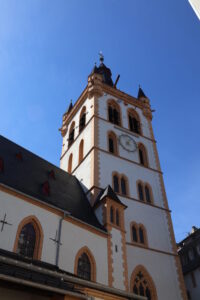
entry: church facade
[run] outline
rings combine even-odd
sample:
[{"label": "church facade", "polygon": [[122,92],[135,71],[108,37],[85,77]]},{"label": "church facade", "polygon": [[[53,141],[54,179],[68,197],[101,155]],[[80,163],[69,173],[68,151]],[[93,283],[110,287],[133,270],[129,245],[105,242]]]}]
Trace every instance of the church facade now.
[{"label": "church facade", "polygon": [[[24,273],[21,269],[11,274],[6,274],[5,269],[21,268],[25,269],[22,287],[18,292],[27,299],[30,288],[37,290],[35,299],[121,299],[176,300],[187,299],[179,259],[177,252],[170,212],[168,205],[152,124],[152,112],[149,100],[140,87],[137,99],[119,90],[113,82],[110,69],[106,67],[102,57],[99,67],[95,66],[88,78],[88,84],[74,105],[70,104],[68,111],[63,116],[63,122],[60,130],[63,138],[60,168],[56,167],[3,137],[0,138],[0,220],[2,227],[0,234],[0,262],[5,264],[0,270],[0,280],[5,283],[15,282],[19,286],[19,274]],[[13,299],[10,286],[3,286],[0,291],[5,294],[5,299]],[[33,278],[41,278],[35,281],[35,287],[28,281]],[[48,276],[53,277],[48,281]]]}]

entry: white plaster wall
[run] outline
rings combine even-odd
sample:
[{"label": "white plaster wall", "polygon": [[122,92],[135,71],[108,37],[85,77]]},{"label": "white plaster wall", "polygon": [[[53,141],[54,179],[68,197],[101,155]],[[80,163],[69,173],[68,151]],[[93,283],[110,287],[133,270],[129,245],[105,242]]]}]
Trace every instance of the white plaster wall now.
[{"label": "white plaster wall", "polygon": [[56,215],[39,207],[32,204],[10,195],[0,191],[0,217],[3,217],[6,212],[8,222],[14,225],[11,226],[5,225],[4,230],[0,234],[0,248],[10,251],[13,251],[14,244],[18,226],[23,219],[27,217],[32,215],[36,216],[40,223],[42,227],[44,235],[43,246],[41,260],[48,262],[55,265],[56,246],[53,241],[50,240],[50,238],[55,238],[56,230],[58,230],[59,220],[59,216]]},{"label": "white plaster wall", "polygon": [[84,153],[83,157],[88,153],[92,146],[92,122],[90,122],[83,130],[76,140],[74,142],[66,153],[63,157],[60,162],[60,166],[62,170],[68,171],[68,160],[71,153],[73,154],[72,169],[72,171],[76,168],[79,162],[79,146],[82,139],[84,140]]},{"label": "white plaster wall", "polygon": [[108,284],[108,273],[107,250],[107,238],[102,237],[68,222],[63,222],[63,233],[61,238],[62,245],[60,251],[60,268],[67,270],[73,273],[74,271],[74,263],[77,252],[83,247],[86,246],[90,249],[95,259],[96,263],[96,268],[97,282],[104,284]]},{"label": "white plaster wall", "polygon": [[193,286],[192,280],[191,273],[186,274],[184,277],[186,289],[189,291],[192,300],[199,300],[200,298],[200,268],[197,268],[197,269],[193,271],[196,282],[196,287]]},{"label": "white plaster wall", "polygon": [[[113,267],[113,276],[114,280],[113,285],[114,287],[120,289],[125,290],[124,281],[124,277],[123,273],[124,271],[123,266],[123,262],[122,243],[122,236],[120,231],[114,228],[113,227],[111,231],[112,239],[112,249]],[[117,246],[118,250],[116,253],[115,246]]]},{"label": "white plaster wall", "polygon": [[74,136],[75,140],[76,138],[79,134],[79,125],[80,115],[82,110],[85,105],[86,109],[86,123],[89,121],[93,114],[94,107],[94,98],[90,98],[92,99],[86,99],[74,116],[70,122],[69,122],[66,134],[64,138],[63,137],[63,142],[62,155],[68,148],[68,144],[69,132],[71,125],[73,122],[74,120],[75,124],[75,129]]},{"label": "white plaster wall", "polygon": [[[6,212],[8,222],[14,224],[11,226],[5,225],[4,230],[0,234],[0,248],[10,251],[13,251],[14,243],[19,223],[25,218],[32,215],[37,217],[43,229],[44,236],[41,260],[55,265],[56,249],[56,244],[49,238],[55,238],[56,230],[58,230],[60,217],[38,206],[37,206],[13,196],[0,191],[0,216],[2,219]],[[60,268],[73,273],[74,271],[74,263],[76,254],[82,246],[87,246],[92,252],[96,262],[97,270],[97,282],[108,284],[108,275],[107,252],[107,238],[85,229],[66,221],[63,221],[60,252],[59,265]]]},{"label": "white plaster wall", "polygon": [[131,163],[120,159],[117,157],[100,151],[100,187],[105,188],[109,183],[112,187],[112,171],[116,171],[121,174],[125,174],[128,178],[129,182],[130,197],[138,199],[138,194],[136,184],[137,180],[141,180],[150,184],[153,194],[154,204],[161,207],[164,207],[163,202],[163,198],[159,178],[159,174],[156,172],[143,167]]},{"label": "white plaster wall", "polygon": [[131,274],[138,265],[144,266],[152,278],[156,287],[158,298],[158,300],[181,300],[182,298],[180,293],[178,280],[176,270],[175,264],[175,260],[173,256],[168,255],[132,246],[127,245],[128,270],[129,284],[130,285]]},{"label": "white plaster wall", "polygon": [[140,203],[127,199],[124,197],[120,197],[120,200],[129,207],[124,211],[125,215],[126,239],[127,242],[131,242],[131,238],[130,225],[132,221],[143,224],[145,226],[147,233],[148,244],[149,248],[158,249],[167,252],[172,252],[172,249],[170,240],[170,236],[167,223],[166,212],[163,210],[158,209],[151,206]]},{"label": "white plaster wall", "polygon": [[[128,130],[124,131],[122,128],[111,123],[106,122],[102,120],[99,120],[99,126],[100,130],[99,139],[99,147],[104,150],[108,151],[108,133],[109,131],[113,131],[118,139],[122,134],[124,135],[128,135],[130,138],[135,140],[136,144],[142,143],[145,147],[147,151],[147,154],[149,163],[149,167],[153,169],[157,169],[153,146],[153,142],[139,135],[135,134]],[[124,149],[120,144],[118,140],[118,155],[122,157],[137,163],[139,163],[139,159],[138,148],[137,150],[133,152],[129,152]]]},{"label": "white plaster wall", "polygon": [[127,104],[129,105],[124,105],[124,103],[121,99],[117,99],[117,98],[110,95],[104,93],[104,96],[100,97],[99,100],[99,115],[103,118],[107,120],[107,103],[108,99],[112,99],[116,101],[120,107],[121,108],[122,122],[122,127],[129,129],[128,125],[127,110],[130,108],[135,109],[135,110],[138,114],[140,118],[142,129],[143,135],[147,137],[151,138],[150,131],[148,126],[148,122],[146,118],[143,114],[140,108],[136,107],[133,105]]},{"label": "white plaster wall", "polygon": [[84,191],[87,192],[88,188],[89,190],[91,186],[91,180],[92,162],[92,158],[91,154],[87,156],[87,157],[80,165],[75,171],[73,174],[73,175],[77,177],[77,178],[81,183]]}]

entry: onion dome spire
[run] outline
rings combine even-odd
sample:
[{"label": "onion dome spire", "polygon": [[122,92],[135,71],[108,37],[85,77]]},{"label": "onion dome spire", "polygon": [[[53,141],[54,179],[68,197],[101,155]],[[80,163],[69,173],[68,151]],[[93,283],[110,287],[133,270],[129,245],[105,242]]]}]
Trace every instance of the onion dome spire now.
[{"label": "onion dome spire", "polygon": [[113,86],[112,75],[111,70],[109,68],[108,69],[104,63],[104,57],[102,53],[102,52],[99,53],[100,59],[99,57],[100,63],[98,67],[97,68],[96,63],[91,73],[92,74],[96,73],[97,74],[101,74],[103,78],[103,83],[104,83],[108,85]]}]

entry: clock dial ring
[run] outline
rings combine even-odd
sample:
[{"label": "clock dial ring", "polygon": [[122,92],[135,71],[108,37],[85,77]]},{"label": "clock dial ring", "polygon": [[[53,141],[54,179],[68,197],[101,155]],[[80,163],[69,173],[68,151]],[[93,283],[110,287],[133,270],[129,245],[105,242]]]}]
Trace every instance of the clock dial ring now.
[{"label": "clock dial ring", "polygon": [[133,138],[128,135],[124,134],[123,134],[119,136],[119,142],[123,149],[124,149],[129,152],[133,152],[136,151],[137,147],[137,144]]}]

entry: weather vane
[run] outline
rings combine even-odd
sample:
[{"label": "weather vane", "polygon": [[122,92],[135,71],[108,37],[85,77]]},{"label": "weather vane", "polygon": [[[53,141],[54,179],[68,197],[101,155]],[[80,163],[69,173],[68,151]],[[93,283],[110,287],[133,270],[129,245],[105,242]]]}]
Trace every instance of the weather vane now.
[{"label": "weather vane", "polygon": [[102,51],[99,52],[100,62],[102,62],[103,64],[104,58]]}]

